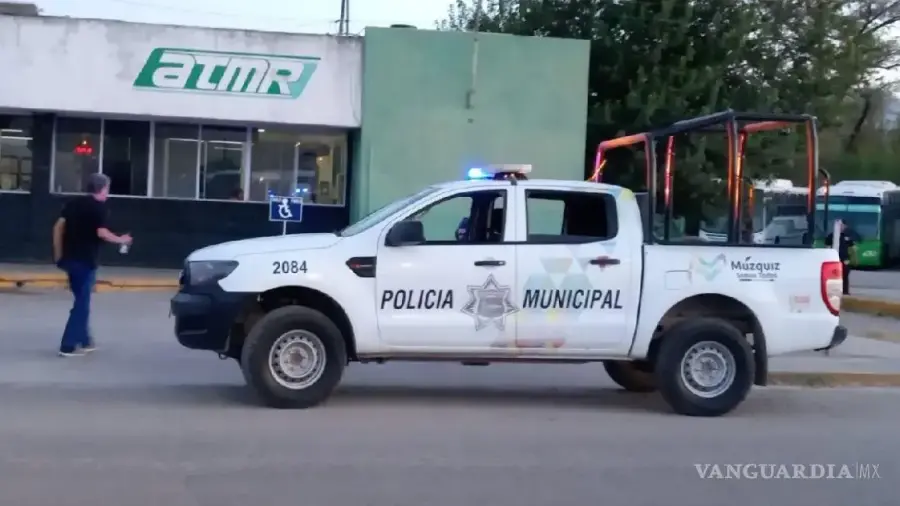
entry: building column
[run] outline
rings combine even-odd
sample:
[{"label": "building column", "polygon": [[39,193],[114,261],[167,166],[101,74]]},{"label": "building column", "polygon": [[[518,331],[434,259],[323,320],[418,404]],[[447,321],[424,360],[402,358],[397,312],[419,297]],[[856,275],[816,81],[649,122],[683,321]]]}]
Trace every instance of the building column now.
[{"label": "building column", "polygon": [[26,219],[30,222],[28,227],[29,235],[27,243],[26,254],[29,259],[40,261],[52,261],[52,226],[58,215],[60,202],[50,195],[50,176],[53,154],[54,114],[44,113],[35,113],[33,117],[32,150],[32,179],[30,212]]}]

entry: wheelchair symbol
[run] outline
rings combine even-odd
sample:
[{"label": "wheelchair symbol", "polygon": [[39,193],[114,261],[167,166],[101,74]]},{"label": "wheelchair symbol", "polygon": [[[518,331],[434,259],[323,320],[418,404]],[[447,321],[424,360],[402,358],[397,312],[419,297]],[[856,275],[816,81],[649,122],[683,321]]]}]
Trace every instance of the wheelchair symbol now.
[{"label": "wheelchair symbol", "polygon": [[278,207],[278,214],[280,218],[285,219],[290,219],[294,217],[291,211],[289,201],[287,198],[283,198],[280,203]]}]

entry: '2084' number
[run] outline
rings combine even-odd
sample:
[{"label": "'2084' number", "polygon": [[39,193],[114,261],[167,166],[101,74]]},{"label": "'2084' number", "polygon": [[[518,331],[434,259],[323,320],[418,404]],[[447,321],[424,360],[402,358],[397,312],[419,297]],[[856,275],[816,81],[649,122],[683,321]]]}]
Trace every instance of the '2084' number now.
[{"label": "'2084' number", "polygon": [[307,273],[307,268],[306,261],[299,262],[297,261],[275,261],[272,263],[273,267],[273,274],[277,275],[282,274],[288,274]]}]

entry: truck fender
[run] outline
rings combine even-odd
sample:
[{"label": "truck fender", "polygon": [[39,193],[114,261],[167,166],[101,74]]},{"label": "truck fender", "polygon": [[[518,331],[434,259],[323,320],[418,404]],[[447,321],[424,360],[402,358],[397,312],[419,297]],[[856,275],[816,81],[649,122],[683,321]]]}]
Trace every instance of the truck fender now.
[{"label": "truck fender", "polygon": [[754,384],[765,386],[768,370],[767,351],[765,334],[755,311],[745,303],[731,296],[719,293],[702,293],[687,297],[674,304],[666,310],[653,327],[649,327],[650,324],[639,324],[638,332],[629,354],[632,359],[646,359],[652,363],[666,330],[683,320],[698,317],[713,317],[728,321],[744,334],[753,348],[756,373]]}]

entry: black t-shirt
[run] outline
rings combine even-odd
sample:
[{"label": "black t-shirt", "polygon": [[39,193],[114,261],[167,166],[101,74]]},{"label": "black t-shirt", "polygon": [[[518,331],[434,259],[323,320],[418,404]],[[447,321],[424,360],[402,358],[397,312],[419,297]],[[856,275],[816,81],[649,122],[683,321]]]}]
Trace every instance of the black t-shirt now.
[{"label": "black t-shirt", "polygon": [[62,259],[87,263],[92,266],[96,266],[99,249],[102,239],[98,238],[97,229],[106,227],[107,211],[104,203],[97,200],[91,196],[83,196],[75,199],[66,204],[61,215],[65,220],[62,254]]},{"label": "black t-shirt", "polygon": [[[841,261],[845,261],[849,260],[849,249],[855,246],[855,242],[844,232],[842,232],[839,237],[839,248],[838,246],[839,258]],[[829,234],[826,239],[826,246],[831,247],[833,243],[833,234]]]}]

